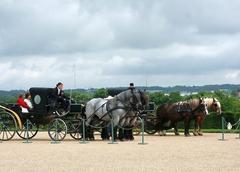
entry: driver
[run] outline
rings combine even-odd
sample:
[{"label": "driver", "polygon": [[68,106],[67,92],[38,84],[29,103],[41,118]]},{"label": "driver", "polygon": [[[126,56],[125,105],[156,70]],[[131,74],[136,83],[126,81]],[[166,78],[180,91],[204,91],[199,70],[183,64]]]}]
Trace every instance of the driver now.
[{"label": "driver", "polygon": [[68,97],[64,95],[64,91],[63,90],[64,86],[63,83],[60,82],[56,84],[55,91],[54,93],[57,101],[64,109],[67,109],[69,106],[69,99]]}]

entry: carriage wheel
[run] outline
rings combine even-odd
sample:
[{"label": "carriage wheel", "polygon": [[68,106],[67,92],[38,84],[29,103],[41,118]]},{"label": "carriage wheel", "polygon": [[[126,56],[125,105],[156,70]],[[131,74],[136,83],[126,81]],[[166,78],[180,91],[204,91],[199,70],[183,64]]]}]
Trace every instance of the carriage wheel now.
[{"label": "carriage wheel", "polygon": [[13,138],[16,132],[17,125],[16,122],[15,118],[11,115],[11,113],[6,112],[2,112],[0,115],[0,140],[5,141],[7,141]]},{"label": "carriage wheel", "polygon": [[141,133],[141,129],[140,126],[135,127],[137,128],[133,128],[133,135],[139,135]]},{"label": "carriage wheel", "polygon": [[36,136],[36,135],[38,132],[39,126],[33,123],[29,120],[27,120],[24,124],[22,129],[17,131],[17,135],[21,138],[24,139],[31,139]]},{"label": "carriage wheel", "polygon": [[70,135],[73,139],[77,140],[81,140],[82,138],[82,137],[81,133],[77,132],[73,133],[70,133]]},{"label": "carriage wheel", "polygon": [[146,126],[144,126],[145,130],[146,133],[152,135],[156,133],[157,132],[156,127],[156,117],[151,115],[152,116],[148,116],[145,120],[145,121],[144,125]]},{"label": "carriage wheel", "polygon": [[71,125],[71,130],[70,135],[73,139],[77,140],[81,140],[82,136],[82,128],[81,121],[77,120],[78,121],[74,121]]},{"label": "carriage wheel", "polygon": [[138,119],[137,123],[133,128],[133,135],[139,135],[141,132],[141,123]]},{"label": "carriage wheel", "polygon": [[66,137],[67,133],[67,127],[66,123],[61,119],[57,118],[53,120],[52,120],[49,125],[48,130],[49,137],[54,141],[61,141]]},{"label": "carriage wheel", "polygon": [[60,108],[54,112],[56,113],[58,117],[63,117],[67,115],[67,114],[71,111],[67,109],[67,110]]}]

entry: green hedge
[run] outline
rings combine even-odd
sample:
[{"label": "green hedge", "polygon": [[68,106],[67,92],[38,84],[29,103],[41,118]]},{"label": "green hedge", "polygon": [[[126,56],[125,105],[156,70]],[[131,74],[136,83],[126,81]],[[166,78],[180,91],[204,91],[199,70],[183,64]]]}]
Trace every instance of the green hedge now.
[{"label": "green hedge", "polygon": [[[220,115],[215,114],[217,113],[211,113],[208,115],[206,117],[203,123],[202,129],[220,129],[222,128],[221,123],[221,117],[223,116],[228,123],[229,121],[232,125],[234,124],[238,121],[240,117],[240,113],[239,112],[233,113],[235,112],[224,112]],[[180,122],[178,125],[179,128],[182,129],[184,128],[183,122]],[[194,125],[194,120],[192,120],[190,127],[192,129]],[[234,129],[236,126],[232,128]]]}]

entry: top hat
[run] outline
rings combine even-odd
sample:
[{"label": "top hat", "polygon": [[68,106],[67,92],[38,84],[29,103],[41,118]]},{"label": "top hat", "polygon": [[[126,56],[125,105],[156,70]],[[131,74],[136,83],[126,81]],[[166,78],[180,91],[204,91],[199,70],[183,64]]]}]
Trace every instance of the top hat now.
[{"label": "top hat", "polygon": [[129,88],[135,88],[134,85],[134,83],[130,83],[129,86]]}]

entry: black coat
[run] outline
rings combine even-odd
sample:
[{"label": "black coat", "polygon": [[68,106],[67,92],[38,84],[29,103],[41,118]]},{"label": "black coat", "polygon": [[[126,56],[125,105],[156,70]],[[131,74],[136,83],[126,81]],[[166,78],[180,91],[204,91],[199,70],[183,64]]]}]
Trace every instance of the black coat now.
[{"label": "black coat", "polygon": [[60,98],[68,99],[67,95],[66,97],[63,90],[60,90],[60,92],[58,95],[58,88],[56,88],[58,87],[54,88],[53,95],[52,96],[57,99]]}]

